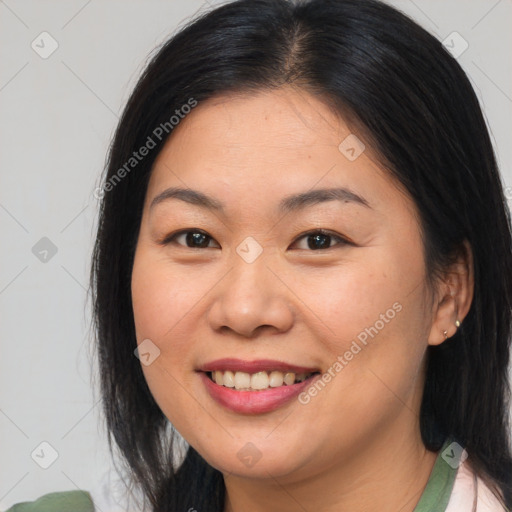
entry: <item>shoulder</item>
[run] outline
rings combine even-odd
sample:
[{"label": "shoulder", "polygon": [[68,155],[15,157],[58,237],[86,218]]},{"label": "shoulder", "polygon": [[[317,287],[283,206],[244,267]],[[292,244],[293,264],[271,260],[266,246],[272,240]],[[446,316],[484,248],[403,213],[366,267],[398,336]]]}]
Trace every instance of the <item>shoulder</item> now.
[{"label": "shoulder", "polygon": [[46,494],[34,501],[17,503],[5,512],[68,512],[72,510],[74,512],[94,512],[95,508],[90,493],[82,490],[75,490],[71,491],[57,492]]},{"label": "shoulder", "polygon": [[98,479],[94,481],[88,490],[78,490],[59,492],[55,492],[41,496],[37,500],[17,503],[12,506],[4,512],[127,512],[144,512],[143,496],[140,491],[131,491],[126,487],[125,478],[121,477],[113,467],[108,467]]},{"label": "shoulder", "polygon": [[450,499],[445,512],[455,512],[476,510],[479,512],[507,512],[491,490],[482,479],[476,476],[467,460],[459,466]]}]

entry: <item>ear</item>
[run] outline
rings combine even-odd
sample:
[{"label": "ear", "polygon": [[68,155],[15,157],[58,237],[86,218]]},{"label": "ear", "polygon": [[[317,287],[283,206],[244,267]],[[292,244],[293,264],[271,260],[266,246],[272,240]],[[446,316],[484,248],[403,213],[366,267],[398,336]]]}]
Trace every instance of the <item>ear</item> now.
[{"label": "ear", "polygon": [[468,312],[472,302],[474,290],[474,272],[472,251],[469,242],[465,240],[455,260],[446,271],[442,279],[438,282],[436,298],[433,304],[432,319],[432,324],[428,339],[428,345],[439,345],[455,334],[458,328],[456,322],[462,323]]}]

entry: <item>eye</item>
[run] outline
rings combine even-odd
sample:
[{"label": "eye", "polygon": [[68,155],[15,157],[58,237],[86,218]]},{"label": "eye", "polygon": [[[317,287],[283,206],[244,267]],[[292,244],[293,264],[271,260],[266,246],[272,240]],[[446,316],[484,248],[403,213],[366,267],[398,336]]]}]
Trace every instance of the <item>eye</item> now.
[{"label": "eye", "polygon": [[[199,229],[188,229],[169,234],[162,240],[159,243],[163,245],[167,245],[171,243],[176,243],[179,245],[194,249],[201,249],[208,248],[211,241],[215,240],[205,232]],[[355,245],[349,240],[339,235],[329,231],[321,229],[318,229],[304,234],[295,240],[292,245],[296,245],[299,240],[307,239],[307,247],[299,247],[299,249],[323,250],[332,248],[331,241],[336,240],[338,246]],[[181,238],[182,242],[178,242]]]},{"label": "eye", "polygon": [[[335,244],[340,246],[351,245],[355,245],[347,239],[341,236],[323,229],[319,229],[304,234],[295,240],[294,244],[296,244],[298,240],[307,239],[307,248],[315,251],[319,250],[332,248],[330,244],[331,240],[334,239],[339,243]],[[299,249],[306,249],[304,246]]]},{"label": "eye", "polygon": [[[194,249],[201,249],[208,248],[209,243],[214,240],[213,238],[203,231],[198,229],[191,229],[187,230],[184,230],[168,235],[158,243],[165,245],[172,243],[176,243],[183,246]],[[180,239],[184,240],[184,244],[177,241]]]}]

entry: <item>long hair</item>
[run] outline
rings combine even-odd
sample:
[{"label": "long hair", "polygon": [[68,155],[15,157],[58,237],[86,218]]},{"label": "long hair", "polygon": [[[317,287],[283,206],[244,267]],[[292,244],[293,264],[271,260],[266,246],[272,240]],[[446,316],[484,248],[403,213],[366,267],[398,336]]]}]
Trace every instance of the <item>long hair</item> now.
[{"label": "long hair", "polygon": [[[133,260],[148,181],[155,158],[172,133],[168,118],[184,105],[204,101],[220,93],[270,90],[292,83],[323,99],[363,132],[391,176],[400,182],[417,205],[429,279],[439,274],[467,239],[473,251],[475,288],[471,309],[459,330],[448,342],[428,348],[426,378],[420,416],[421,433],[426,448],[437,451],[448,436],[466,447],[475,471],[503,496],[507,506],[512,506],[512,460],[509,432],[509,388],[508,377],[512,300],[512,243],[510,217],[491,142],[476,94],[460,65],[435,37],[397,10],[377,0],[238,0],[201,15],[173,36],[151,58],[126,105],[109,150],[90,277],[93,302],[95,345],[99,364],[102,402],[111,453],[116,446],[129,469],[133,485],[139,486],[155,511],[196,510],[222,512],[225,492],[222,474],[207,464],[191,446],[180,466],[175,464],[176,442],[168,421],[152,397],[135,354],[136,343],[130,285]],[[127,168],[134,151],[147,144],[150,135],[155,145],[144,158]]]}]

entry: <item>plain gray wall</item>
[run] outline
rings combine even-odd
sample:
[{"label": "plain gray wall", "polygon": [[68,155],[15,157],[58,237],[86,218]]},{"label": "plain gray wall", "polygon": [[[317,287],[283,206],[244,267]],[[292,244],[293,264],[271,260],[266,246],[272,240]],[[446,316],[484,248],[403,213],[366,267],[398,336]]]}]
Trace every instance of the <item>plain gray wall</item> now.
[{"label": "plain gray wall", "polygon": [[[0,224],[4,239],[0,272],[1,344],[0,399],[0,507],[2,511],[18,501],[33,500],[47,492],[97,488],[110,466],[104,433],[99,429],[97,395],[92,393],[90,359],[88,353],[90,316],[86,301],[87,279],[98,205],[93,195],[117,119],[149,53],[198,10],[208,10],[214,2],[174,0],[76,0],[70,1],[0,0],[0,125],[1,151]],[[512,121],[512,69],[510,60],[512,8],[510,0],[397,0],[389,2],[409,14],[442,41],[455,31],[470,45],[458,58],[475,87],[487,117],[510,200],[512,204],[512,146],[510,138]],[[51,463],[51,449],[40,443],[47,442],[58,452],[58,458],[45,470],[31,458]],[[459,51],[464,42],[450,36]]]}]

